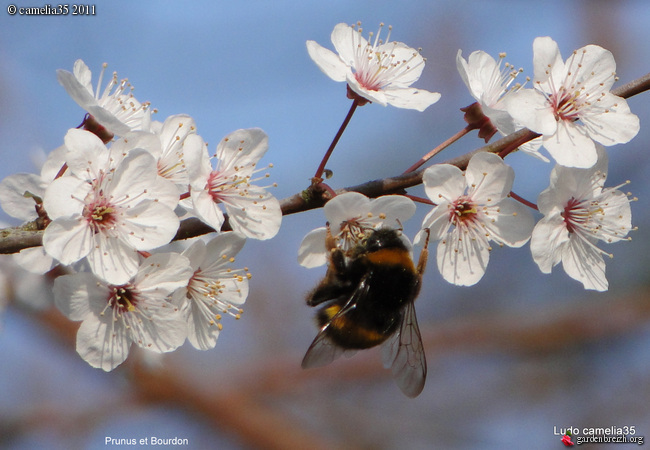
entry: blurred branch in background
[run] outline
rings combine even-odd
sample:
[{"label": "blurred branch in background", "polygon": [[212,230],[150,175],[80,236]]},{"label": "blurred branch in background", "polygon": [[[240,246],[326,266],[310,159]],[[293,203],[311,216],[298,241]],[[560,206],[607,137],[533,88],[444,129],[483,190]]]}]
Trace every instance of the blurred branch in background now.
[{"label": "blurred branch in background", "polygon": [[[210,386],[201,386],[191,382],[185,368],[173,366],[173,357],[161,368],[148,367],[136,353],[132,354],[124,368],[135,396],[118,395],[112,405],[98,405],[97,410],[109,415],[114,408],[124,408],[125,404],[139,405],[169,404],[182,410],[192,412],[220,430],[232,433],[236,439],[253,448],[283,449],[290,448],[330,448],[337,445],[336,436],[322,436],[312,432],[297,418],[273,407],[272,399],[292,393],[296,395],[309,391],[309,386],[318,383],[332,384],[332,390],[339,384],[352,382],[363,383],[370,379],[390,378],[390,372],[383,369],[376,351],[367,351],[318,370],[300,370],[300,354],[275,355],[267,359],[233,366],[223,378],[211,380]],[[569,351],[592,343],[634,333],[650,322],[650,288],[643,288],[621,295],[592,295],[558,306],[479,317],[465,317],[444,322],[420,324],[429,361],[434,371],[436,357],[456,352],[480,353],[497,353],[515,356],[538,356]],[[67,408],[47,404],[30,412],[16,412],[16,416],[2,418],[0,444],[8,444],[13,435],[55,422],[76,422],[75,417],[83,417],[85,425],[92,427],[93,418],[102,419],[83,410],[61,415]],[[54,332],[68,349],[73,349],[78,325],[63,317],[54,307],[46,311],[29,314]],[[427,389],[440,389],[432,385]]]}]

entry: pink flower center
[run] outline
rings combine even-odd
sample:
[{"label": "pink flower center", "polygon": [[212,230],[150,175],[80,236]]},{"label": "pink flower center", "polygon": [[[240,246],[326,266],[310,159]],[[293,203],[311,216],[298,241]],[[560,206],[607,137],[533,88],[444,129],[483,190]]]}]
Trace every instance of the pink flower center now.
[{"label": "pink flower center", "polygon": [[382,86],[379,78],[374,74],[372,75],[367,72],[355,72],[354,76],[361,86],[368,90],[374,91],[378,91]]},{"label": "pink flower center", "polygon": [[128,312],[133,312],[136,310],[136,306],[139,301],[139,294],[133,285],[129,284],[125,284],[127,285],[115,286],[108,300],[109,306],[119,315]]},{"label": "pink flower center", "polygon": [[222,192],[228,189],[228,184],[224,177],[222,173],[218,171],[212,171],[209,176],[207,181],[206,188],[212,199],[216,203],[222,203]]},{"label": "pink flower center", "polygon": [[243,175],[248,172],[242,169],[246,166],[235,166],[234,168],[226,170],[213,170],[208,177],[205,188],[215,203],[229,203],[228,197],[242,196],[245,197],[249,196],[248,187],[249,189],[251,179],[249,175]]},{"label": "pink flower center", "polygon": [[369,228],[363,226],[360,222],[360,217],[358,218],[352,218],[345,221],[341,223],[341,233],[347,234],[351,236],[357,237],[360,239],[364,236],[364,231]]},{"label": "pink flower center", "polygon": [[573,93],[567,91],[562,87],[558,92],[551,95],[549,99],[553,107],[556,120],[574,121],[579,119],[579,111],[581,107],[579,100],[580,92],[577,91]]},{"label": "pink flower center", "polygon": [[473,222],[476,220],[478,212],[476,206],[468,196],[462,196],[455,200],[449,209],[450,221],[457,226],[469,222]]},{"label": "pink flower center", "polygon": [[[356,54],[353,66],[355,80],[365,89],[371,91],[379,91],[397,82],[399,87],[404,87],[404,79],[410,85],[414,80],[411,74],[412,71],[424,64],[424,60],[416,49],[409,49],[413,52],[409,54],[404,53],[405,45],[394,42],[389,43],[392,27],[389,26],[389,32],[384,43],[379,37],[384,24],[380,24],[380,28],[373,42],[371,32],[370,39],[365,45],[360,44],[354,50]],[[355,31],[353,27],[353,33],[361,33],[361,28]]]},{"label": "pink flower center", "polygon": [[102,232],[114,228],[118,220],[116,210],[105,198],[101,197],[100,199],[86,206],[84,210],[84,216],[94,233]]},{"label": "pink flower center", "polygon": [[581,204],[581,202],[572,197],[565,206],[564,210],[561,215],[564,219],[565,224],[567,229],[569,233],[573,233],[577,227],[586,223],[589,218],[589,214]]}]

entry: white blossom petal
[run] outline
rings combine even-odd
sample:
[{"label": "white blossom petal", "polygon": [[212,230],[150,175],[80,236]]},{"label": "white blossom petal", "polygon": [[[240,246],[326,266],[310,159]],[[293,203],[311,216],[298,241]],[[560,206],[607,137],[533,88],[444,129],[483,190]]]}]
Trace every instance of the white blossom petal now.
[{"label": "white blossom petal", "polygon": [[450,283],[461,286],[470,286],[476,284],[484,275],[489,259],[489,246],[486,238],[479,234],[474,236],[475,239],[458,232],[458,228],[454,228],[438,245],[437,250],[437,262],[439,270],[443,278]]},{"label": "white blossom petal", "polygon": [[466,184],[462,171],[458,168],[454,166],[446,164],[441,164],[432,166],[425,170],[423,177],[423,182],[427,196],[436,204],[456,198],[464,192]]},{"label": "white blossom petal", "polygon": [[599,98],[599,105],[602,111],[588,116],[582,117],[582,121],[590,137],[601,144],[608,146],[626,143],[636,136],[640,129],[640,122],[638,117],[631,112],[626,100],[607,92],[606,94]]},{"label": "white blossom petal", "polygon": [[238,232],[244,236],[256,239],[264,240],[273,238],[279,231],[282,219],[282,213],[279,202],[276,198],[263,189],[255,186],[250,186],[247,190],[250,196],[231,199],[232,203],[225,203],[225,207],[229,217],[229,221],[234,231]]},{"label": "white blossom petal", "polygon": [[325,244],[327,231],[326,227],[320,227],[309,232],[303,239],[300,245],[298,253],[298,263],[304,267],[311,268],[321,266],[327,264],[327,253]]},{"label": "white blossom petal", "polygon": [[[75,74],[61,69],[57,69],[57,79],[58,81],[77,104],[82,105],[91,105],[96,101],[93,95],[92,88],[90,85],[90,81],[91,73],[87,66],[80,60],[76,60],[74,67]],[[83,64],[84,68],[78,66],[78,63]]]},{"label": "white blossom petal", "polygon": [[180,222],[176,214],[167,206],[159,202],[151,200],[143,200],[134,207],[126,210],[123,220],[118,227],[124,241],[137,250],[151,250],[157,248],[170,242],[177,232]]},{"label": "white blossom petal", "polygon": [[217,231],[219,231],[224,222],[225,218],[218,204],[214,202],[211,196],[205,191],[198,191],[192,190],[191,195],[193,206],[193,211],[201,221],[210,226]]},{"label": "white blossom petal", "polygon": [[111,178],[105,187],[106,191],[106,195],[120,200],[122,205],[134,205],[142,201],[142,197],[141,193],[149,194],[152,190],[157,177],[155,158],[149,153],[142,149],[135,149],[130,152],[116,168]]},{"label": "white blossom petal", "polygon": [[584,246],[577,238],[573,238],[563,247],[562,262],[563,270],[572,278],[583,283],[585,289],[600,291],[606,291],[608,288],[608,282],[605,275],[605,263],[601,253],[592,246]]},{"label": "white blossom petal", "polygon": [[597,162],[597,155],[594,142],[582,132],[580,128],[574,123],[569,123],[565,121],[560,121],[557,125],[556,133],[550,136],[543,136],[543,144],[557,163],[567,167],[586,168],[592,167]]},{"label": "white blossom petal", "polygon": [[88,255],[94,244],[93,236],[92,232],[84,221],[78,218],[73,218],[61,217],[49,224],[43,235],[43,247],[48,254],[59,261],[64,265],[68,265],[81,259]]},{"label": "white blossom petal", "polygon": [[543,94],[535,90],[529,89],[523,89],[519,91],[512,93],[505,102],[506,110],[513,118],[517,122],[535,132],[544,135],[552,135],[556,132],[558,124],[553,113],[552,107],[547,101]]},{"label": "white blossom petal", "polygon": [[533,41],[534,61],[534,74],[535,80],[545,84],[550,77],[556,80],[564,78],[566,70],[557,44],[551,37],[538,37]]},{"label": "white blossom petal", "polygon": [[569,233],[559,212],[555,214],[544,218],[539,221],[533,230],[530,245],[533,258],[535,262],[539,267],[542,273],[551,273],[552,268],[561,261],[562,253],[562,249],[569,243]]},{"label": "white blossom petal", "polygon": [[81,214],[84,206],[84,201],[91,191],[91,185],[85,181],[75,177],[61,177],[51,183],[46,190],[43,200],[43,205],[50,219],[55,220],[59,218],[72,216]]},{"label": "white blossom petal", "polygon": [[358,62],[358,48],[365,48],[368,44],[367,40],[363,37],[358,29],[345,23],[339,23],[334,28],[331,34],[331,40],[342,61],[349,67],[355,67]]},{"label": "white blossom petal", "polygon": [[399,108],[412,109],[422,112],[441,98],[441,94],[420,89],[405,87],[404,88],[386,89],[383,91],[386,98],[386,102],[391,105]]},{"label": "white blossom petal", "polygon": [[473,156],[468,163],[465,173],[466,182],[472,193],[473,200],[482,204],[492,204],[506,197],[511,190],[514,180],[514,170],[509,166],[504,163],[502,158],[495,154],[487,152],[482,152]]},{"label": "white blossom petal", "polygon": [[[430,240],[434,241],[442,239],[449,231],[452,222],[449,220],[450,210],[449,212],[450,205],[446,202],[442,202],[426,215],[423,221],[422,228],[424,229],[428,227],[430,235]],[[419,239],[415,242],[419,244]]]},{"label": "white blossom petal", "polygon": [[235,232],[227,232],[218,235],[211,239],[206,246],[206,256],[210,254],[210,258],[205,261],[213,261],[221,264],[225,264],[226,258],[234,257],[236,255],[243,249],[246,241],[245,237]]},{"label": "white blossom petal", "polygon": [[79,355],[93,367],[109,372],[126,360],[131,343],[127,336],[126,330],[122,326],[116,325],[112,322],[112,318],[108,317],[99,318],[91,315],[87,319],[83,321],[77,333],[76,348]]},{"label": "white blossom petal", "polygon": [[341,224],[350,220],[354,217],[349,216],[352,210],[358,219],[365,217],[370,211],[370,202],[369,198],[362,194],[355,192],[350,192],[337,196],[324,205],[324,213],[330,225],[331,230],[334,235],[338,234],[341,230]]},{"label": "white blossom petal", "polygon": [[206,186],[208,178],[213,170],[210,162],[210,158],[206,144],[199,135],[189,135],[184,142],[184,160],[187,166],[188,177],[192,190],[203,190]]},{"label": "white blossom petal", "polygon": [[386,195],[375,198],[369,202],[369,213],[391,226],[410,219],[416,213],[416,207],[414,202],[410,199],[401,195]]},{"label": "white blossom petal", "polygon": [[333,80],[339,82],[345,81],[348,70],[347,65],[332,51],[323,47],[314,41],[308,40],[306,44],[309,55],[323,73]]},{"label": "white blossom petal", "polygon": [[30,193],[36,196],[43,198],[47,185],[40,176],[33,174],[20,173],[9,175],[0,182],[0,204],[3,210],[10,216],[26,221],[31,221],[38,217],[35,209],[36,203],[34,198],[25,196],[24,193]]},{"label": "white blossom petal", "polygon": [[[515,248],[523,246],[530,239],[535,223],[532,213],[528,207],[516,201],[509,199],[504,199],[494,207],[496,218],[493,222],[489,220],[485,222],[486,228],[490,234],[490,238],[499,244],[503,244]],[[496,214],[497,209],[499,214]]]},{"label": "white blossom petal", "polygon": [[179,288],[186,286],[193,272],[189,260],[186,256],[175,253],[158,253],[151,256],[142,262],[133,282],[141,292],[145,292],[149,295],[154,292],[164,298]]},{"label": "white blossom petal", "polygon": [[73,174],[79,178],[85,180],[93,180],[99,177],[99,170],[107,166],[110,154],[101,140],[95,135],[88,131],[77,129],[69,129],[64,139],[64,144],[68,151],[65,156],[68,169]]},{"label": "white blossom petal", "polygon": [[258,128],[253,128],[249,129],[242,129],[234,131],[221,140],[217,146],[216,155],[219,161],[219,165],[218,170],[222,171],[235,170],[235,168],[241,169],[248,165],[255,165],[264,155],[268,148],[268,137],[264,131]]},{"label": "white blossom petal", "polygon": [[[54,281],[53,288],[55,303],[59,310],[68,318],[75,321],[85,320],[90,315],[94,312],[99,314],[101,309],[97,310],[97,305],[101,305],[105,301],[108,296],[108,289],[98,286],[97,278],[92,274],[85,272],[75,273],[75,274],[59,276]],[[91,306],[95,307],[95,312]]]},{"label": "white blossom petal", "polygon": [[136,274],[139,264],[139,255],[135,249],[120,239],[113,237],[108,237],[98,233],[93,236],[93,245],[86,256],[87,261],[92,271],[96,276],[110,284],[118,285],[126,283]]}]

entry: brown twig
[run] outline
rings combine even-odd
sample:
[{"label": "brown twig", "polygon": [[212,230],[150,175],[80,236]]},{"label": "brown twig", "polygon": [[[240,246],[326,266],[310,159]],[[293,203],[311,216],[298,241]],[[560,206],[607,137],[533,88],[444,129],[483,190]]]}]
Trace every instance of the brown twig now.
[{"label": "brown twig", "polygon": [[[405,189],[421,184],[424,168],[416,171],[392,177],[372,181],[334,191],[338,194],[351,191],[359,192],[371,198],[392,193],[403,193]],[[42,245],[42,231],[25,231],[23,227],[0,230],[0,254],[16,253],[22,249]],[[516,143],[520,145],[536,137],[537,134],[527,129],[522,129],[499,140],[456,158],[444,162],[465,169],[472,156],[479,152],[487,152],[498,153]],[[309,196],[303,192],[280,200],[283,216],[322,207],[326,202],[328,198]],[[614,94],[624,98],[628,98],[646,91],[650,89],[650,73],[610,91]],[[215,230],[195,219],[189,219],[182,222],[175,239],[185,239],[202,235]],[[227,221],[222,228],[223,232],[231,229]]]}]

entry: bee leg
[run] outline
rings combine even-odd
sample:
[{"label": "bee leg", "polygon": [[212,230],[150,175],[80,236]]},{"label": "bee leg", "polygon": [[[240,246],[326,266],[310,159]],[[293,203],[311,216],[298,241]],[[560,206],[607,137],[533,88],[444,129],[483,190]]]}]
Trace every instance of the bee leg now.
[{"label": "bee leg", "polygon": [[326,225],[326,238],[325,243],[326,249],[329,253],[330,252],[337,248],[336,241],[336,239],[332,236],[329,222],[327,222]]},{"label": "bee leg", "polygon": [[346,293],[350,288],[350,281],[344,276],[347,272],[346,260],[343,251],[337,247],[337,243],[336,238],[332,236],[329,225],[327,222],[327,233],[325,242],[325,246],[328,253],[328,267],[326,275],[319,285],[308,294],[306,301],[309,306],[315,306],[324,302],[335,299]]},{"label": "bee leg", "polygon": [[327,222],[327,230],[325,244],[326,249],[328,253],[329,266],[328,269],[328,276],[334,276],[340,274],[344,270],[346,265],[344,255],[342,251],[338,247],[336,238],[332,236],[330,228],[329,222]]},{"label": "bee leg", "polygon": [[430,229],[426,228],[423,230],[426,234],[425,242],[420,254],[417,266],[417,274],[421,277],[425,271],[428,258],[428,248],[430,236]]}]

